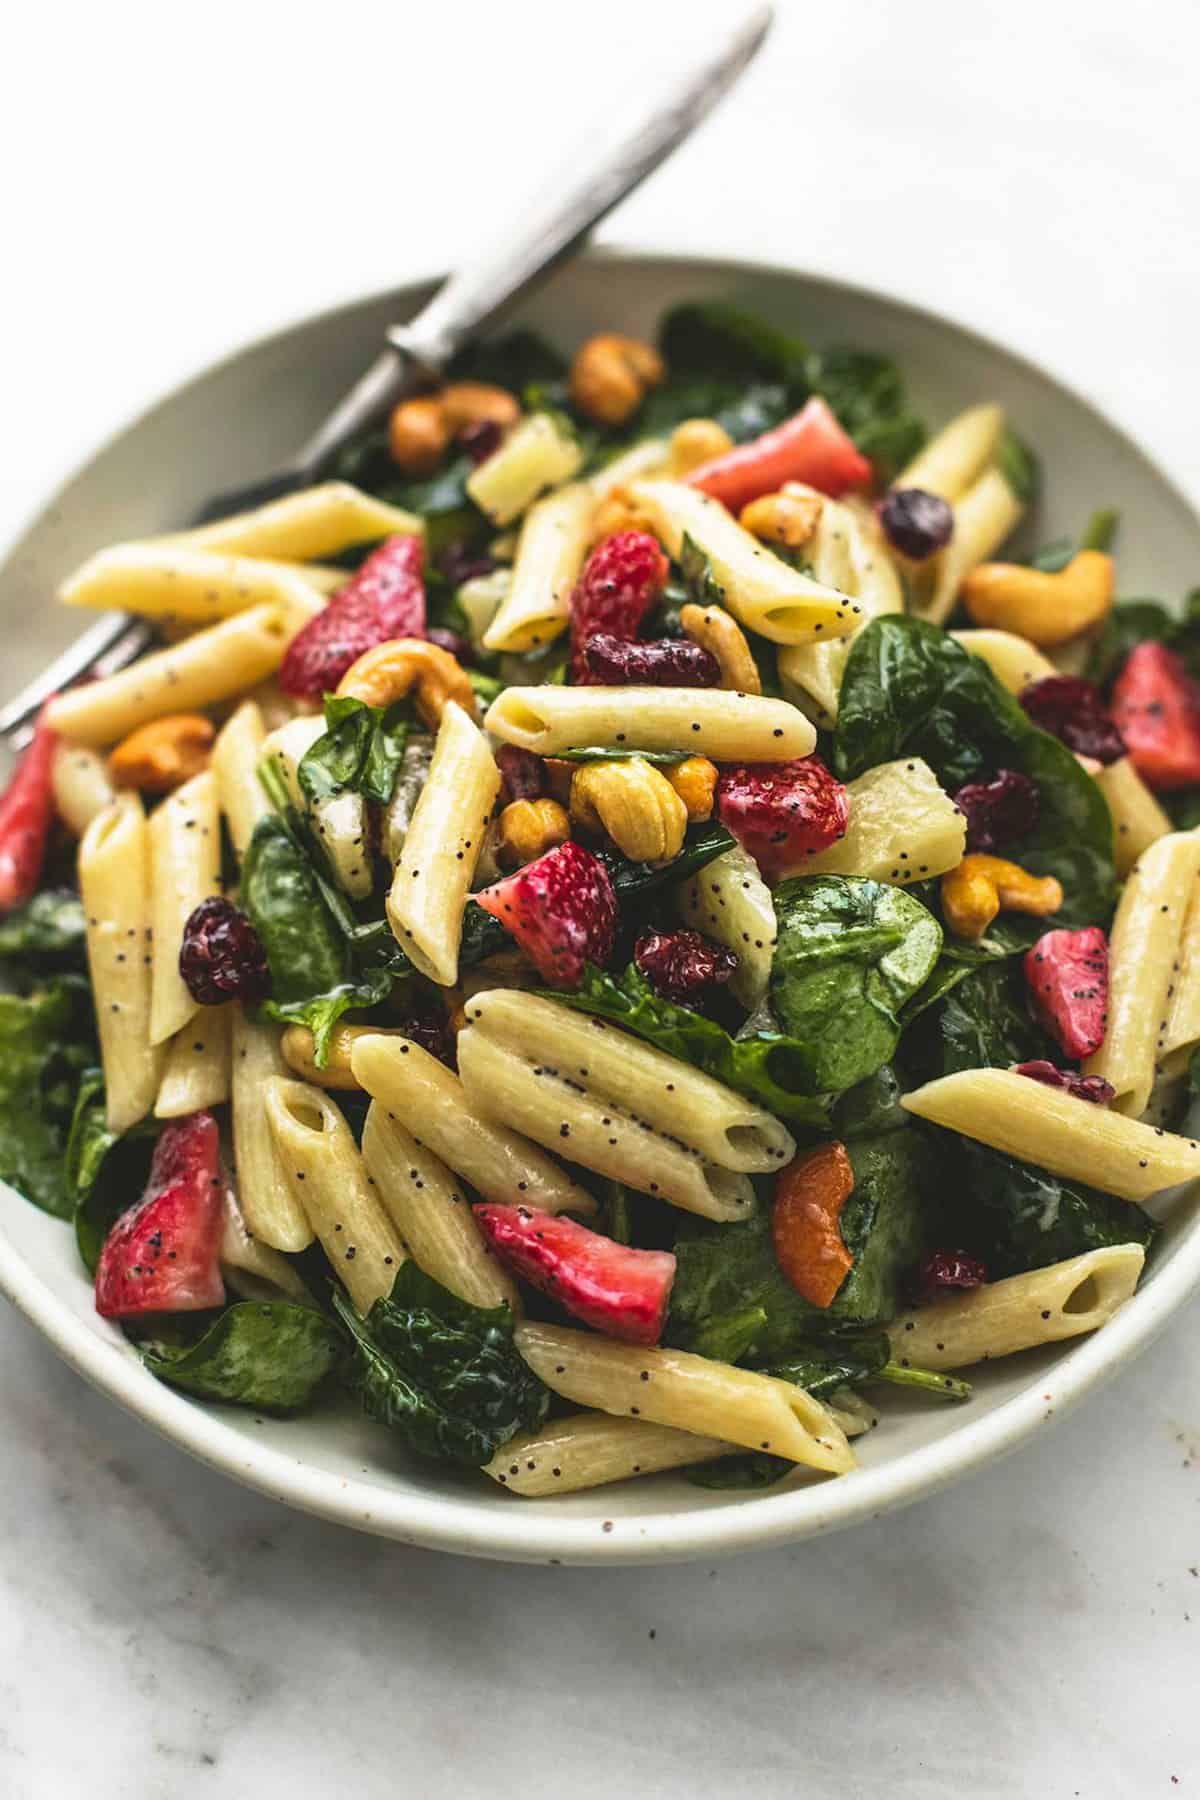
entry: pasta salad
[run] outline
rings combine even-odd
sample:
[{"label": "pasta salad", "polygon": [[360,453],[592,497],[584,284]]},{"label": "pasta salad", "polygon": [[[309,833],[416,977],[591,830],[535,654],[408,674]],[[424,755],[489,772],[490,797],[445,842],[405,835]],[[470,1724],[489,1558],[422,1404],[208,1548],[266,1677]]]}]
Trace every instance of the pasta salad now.
[{"label": "pasta salad", "polygon": [[213,525],[100,550],[60,590],[67,606],[128,609],[155,622],[152,653],[50,700],[0,806],[0,1176],[73,1227],[103,1317],[118,1321],[153,1375],[204,1400],[288,1413],[342,1383],[409,1453],[477,1469],[518,1495],[547,1496],[677,1467],[708,1487],[769,1487],[793,1474],[846,1474],[879,1406],[969,1402],[963,1368],[1097,1329],[1134,1293],[1157,1227],[1142,1203],[1200,1175],[1200,1147],[1181,1130],[1200,1072],[1200,615],[1116,598],[1115,513],[1097,513],[1079,539],[1004,553],[1036,498],[1037,460],[986,400],[928,432],[888,359],[855,349],[820,352],[736,307],[701,301],[668,313],[654,343],[604,332],[565,360],[525,331],[471,352],[438,390],[407,400],[321,484]]}]

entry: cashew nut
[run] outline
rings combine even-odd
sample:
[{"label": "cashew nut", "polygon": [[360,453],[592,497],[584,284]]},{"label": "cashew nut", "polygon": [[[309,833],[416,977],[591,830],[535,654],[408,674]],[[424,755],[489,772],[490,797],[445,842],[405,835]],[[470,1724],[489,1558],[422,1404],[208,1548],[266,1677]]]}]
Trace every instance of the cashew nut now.
[{"label": "cashew nut", "polygon": [[712,418],[693,418],[681,422],[674,430],[670,442],[669,474],[671,479],[682,479],[704,464],[725,454],[733,448],[733,441],[728,432]]},{"label": "cashew nut", "polygon": [[469,425],[487,423],[506,428],[517,423],[521,415],[520,403],[508,390],[495,385],[471,381],[449,383],[436,397],[440,402],[443,418],[453,436]]},{"label": "cashew nut", "polygon": [[744,633],[731,614],[717,606],[702,606],[689,603],[680,610],[680,623],[686,635],[716,658],[721,670],[720,687],[744,694],[760,695],[762,690],[758,668]]},{"label": "cashew nut", "polygon": [[691,756],[663,770],[667,781],[685,805],[689,823],[701,822],[710,818],[713,811],[718,772],[715,764],[704,756]]},{"label": "cashew nut", "polygon": [[637,758],[628,760],[588,763],[577,769],[571,784],[570,816],[589,830],[605,830],[616,845],[632,862],[661,862],[677,856],[682,848],[688,817],[686,804],[656,766]]},{"label": "cashew nut", "polygon": [[117,787],[135,788],[154,793],[170,792],[206,769],[215,733],[214,725],[201,714],[175,714],[147,723],[129,734],[110,754],[110,774]]},{"label": "cashew nut", "polygon": [[570,835],[570,824],[566,811],[557,801],[548,798],[514,800],[502,810],[497,823],[497,855],[502,864],[510,868],[524,866],[568,839]]},{"label": "cashew nut", "polygon": [[377,645],[356,660],[338,683],[337,696],[355,698],[381,709],[404,697],[415,686],[417,707],[425,723],[436,730],[447,702],[454,700],[474,720],[477,716],[475,696],[469,677],[455,658],[439,646],[421,639],[392,639]]},{"label": "cashew nut", "polygon": [[1056,913],[1063,903],[1063,890],[1058,880],[1051,876],[1038,878],[1014,862],[986,854],[969,854],[941,879],[941,898],[945,921],[956,936],[974,941],[982,937],[1001,909],[1041,917]]},{"label": "cashew nut", "polygon": [[738,516],[740,525],[758,539],[796,550],[810,541],[819,523],[824,502],[820,495],[805,492],[793,493],[785,490],[761,496],[745,505]]},{"label": "cashew nut", "polygon": [[386,1028],[371,1024],[340,1024],[334,1028],[329,1041],[327,1060],[321,1068],[315,1062],[313,1033],[306,1027],[294,1024],[284,1031],[280,1044],[282,1054],[289,1067],[302,1079],[325,1089],[358,1090],[361,1084],[355,1079],[351,1067],[351,1053],[355,1040],[369,1034],[404,1037],[406,1033],[396,1028]]},{"label": "cashew nut", "polygon": [[403,401],[393,409],[389,422],[389,448],[392,459],[404,473],[413,476],[428,475],[435,469],[448,448],[451,432],[440,402],[436,397],[419,397]]},{"label": "cashew nut", "polygon": [[1013,632],[1041,647],[1059,646],[1099,623],[1111,609],[1114,590],[1114,565],[1111,557],[1099,551],[1085,550],[1077,553],[1063,569],[1055,574],[1015,564],[985,563],[973,570],[964,581],[962,595],[967,612],[977,625]]},{"label": "cashew nut", "polygon": [[570,391],[572,402],[580,412],[599,423],[614,426],[625,423],[641,404],[647,391],[664,380],[665,368],[662,359],[652,345],[622,334],[610,333],[596,336],[586,341],[575,356],[570,373]]}]

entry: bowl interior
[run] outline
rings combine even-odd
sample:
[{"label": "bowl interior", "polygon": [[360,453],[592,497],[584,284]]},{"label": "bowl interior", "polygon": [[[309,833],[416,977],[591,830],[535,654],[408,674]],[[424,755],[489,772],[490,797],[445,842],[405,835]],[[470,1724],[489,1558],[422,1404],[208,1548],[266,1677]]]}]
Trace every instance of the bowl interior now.
[{"label": "bowl interior", "polygon": [[[210,1463],[286,1501],[404,1541],[517,1560],[666,1560],[793,1539],[859,1519],[919,1495],[1012,1445],[1144,1343],[1200,1276],[1199,1195],[1184,1196],[1170,1212],[1152,1271],[1130,1307],[1094,1339],[1010,1360],[979,1372],[972,1402],[954,1410],[887,1392],[882,1427],[859,1444],[861,1471],[848,1479],[751,1494],[715,1494],[668,1475],[556,1500],[521,1501],[477,1480],[409,1459],[348,1405],[333,1399],[300,1420],[279,1421],[187,1401],[147,1375],[118,1331],[97,1317],[70,1230],[0,1187],[0,1284],[87,1377]],[[1044,484],[1037,515],[1024,529],[1034,539],[1077,532],[1093,508],[1112,503],[1123,511],[1119,567],[1122,593],[1176,597],[1188,587],[1200,560],[1200,521],[1166,478],[1120,431],[1039,370],[963,329],[879,296],[783,271],[721,262],[605,254],[584,258],[557,274],[520,316],[568,349],[591,331],[614,327],[648,335],[663,308],[697,295],[737,299],[820,345],[843,343],[887,351],[899,360],[917,405],[935,422],[971,401],[996,398],[1043,459]],[[427,289],[415,286],[303,322],[199,375],[135,421],[65,485],[0,566],[0,621],[6,632],[6,691],[13,692],[76,633],[73,617],[51,604],[55,585],[83,557],[109,541],[179,527],[206,496],[282,463],[370,358],[384,324],[413,312]]]}]

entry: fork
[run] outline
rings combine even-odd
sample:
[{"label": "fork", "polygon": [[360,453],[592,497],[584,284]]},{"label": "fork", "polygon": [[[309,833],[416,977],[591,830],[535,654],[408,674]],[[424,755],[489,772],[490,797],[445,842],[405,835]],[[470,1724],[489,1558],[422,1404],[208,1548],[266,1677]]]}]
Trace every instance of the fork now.
[{"label": "fork", "polygon": [[[383,416],[402,396],[434,383],[464,346],[584,243],[591,230],[671,154],[693,131],[754,58],[770,27],[773,7],[760,4],[674,78],[665,94],[598,164],[516,223],[472,264],[449,277],[415,318],[386,330],[384,349],[286,467],[256,482],[209,499],[194,521],[199,524],[258,506],[322,478],[348,443]],[[47,698],[85,675],[112,673],[138,658],[154,639],[149,625],[127,613],[104,614],[0,711],[0,737],[17,750],[32,736],[32,719]]]}]

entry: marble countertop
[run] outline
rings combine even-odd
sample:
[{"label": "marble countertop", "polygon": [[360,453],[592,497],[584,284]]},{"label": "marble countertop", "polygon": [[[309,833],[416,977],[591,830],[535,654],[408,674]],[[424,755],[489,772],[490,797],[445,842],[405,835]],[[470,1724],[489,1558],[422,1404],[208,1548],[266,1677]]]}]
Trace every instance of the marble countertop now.
[{"label": "marble countertop", "polygon": [[[680,1568],[594,1571],[505,1568],[404,1549],[296,1516],[209,1473],[85,1387],[11,1310],[0,1313],[0,1789],[5,1800],[202,1800],[205,1795],[321,1796],[338,1780],[364,1799],[569,1794],[575,1800],[672,1800],[703,1793],[903,1800],[1109,1800],[1185,1794],[1200,1785],[1200,1714],[1194,1694],[1200,1614],[1200,1323],[1193,1308],[1109,1387],[1006,1461],[904,1514],[790,1550]],[[316,26],[294,6],[212,0],[202,16],[115,0],[71,19],[67,58],[59,9],[25,9],[9,32],[10,89],[0,120],[0,158],[26,178],[5,201],[19,256],[7,279],[0,370],[11,444],[0,472],[0,531],[12,532],[59,475],[138,404],[241,339],[320,305],[452,260],[471,212],[511,205],[616,93],[670,65],[682,21],[694,33],[722,12],[716,0],[660,9],[614,0],[596,17],[541,0],[485,9],[457,0],[406,26],[395,6],[348,0]],[[1166,5],[1140,18],[1110,1],[819,9],[785,0],[771,52],[723,113],[613,221],[619,240],[761,255],[896,289],[1029,349],[1133,428],[1200,495],[1193,322],[1200,253],[1193,85],[1200,17]]]}]

